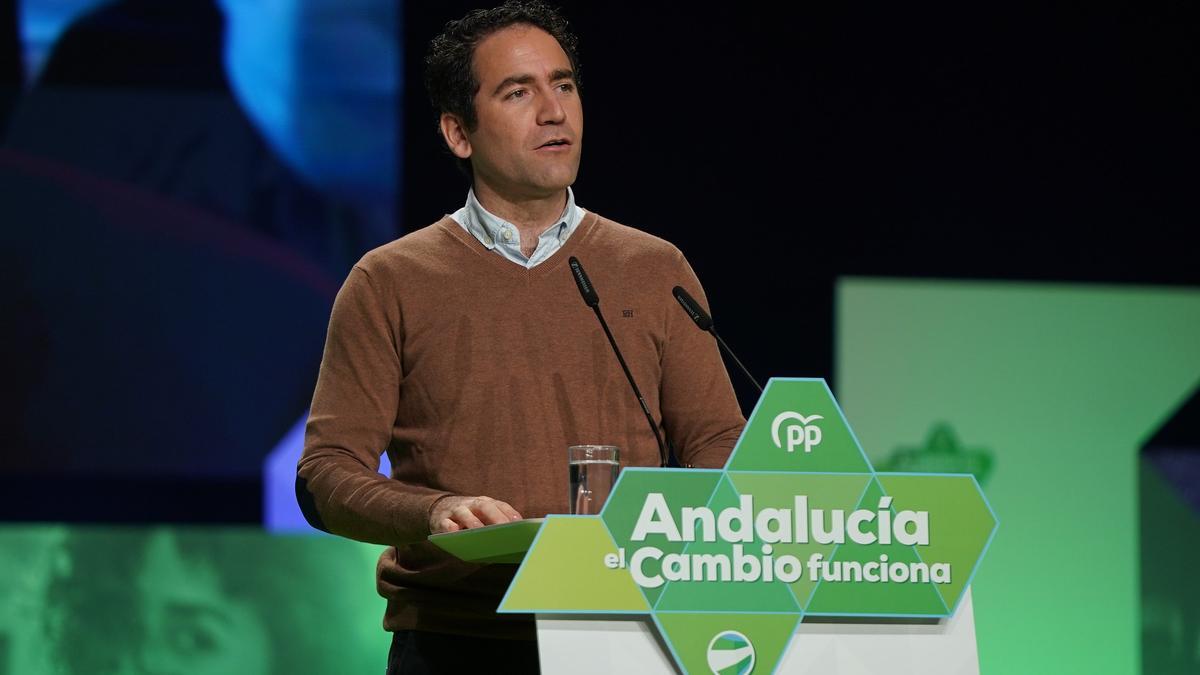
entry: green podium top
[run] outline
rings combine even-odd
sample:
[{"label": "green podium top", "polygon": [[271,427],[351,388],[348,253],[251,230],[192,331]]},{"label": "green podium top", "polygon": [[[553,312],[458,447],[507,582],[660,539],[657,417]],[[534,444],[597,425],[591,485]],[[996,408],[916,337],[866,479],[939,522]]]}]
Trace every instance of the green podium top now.
[{"label": "green podium top", "polygon": [[432,535],[428,537],[429,541],[458,558],[467,562],[484,563],[520,563],[531,545],[544,519],[540,518],[530,518],[508,523]]}]

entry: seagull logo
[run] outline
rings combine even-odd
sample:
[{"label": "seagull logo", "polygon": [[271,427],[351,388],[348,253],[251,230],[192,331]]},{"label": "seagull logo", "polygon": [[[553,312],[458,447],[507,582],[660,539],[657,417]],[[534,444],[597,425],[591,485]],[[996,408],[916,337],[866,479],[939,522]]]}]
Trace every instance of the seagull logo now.
[{"label": "seagull logo", "polygon": [[788,421],[795,421],[799,423],[787,426],[787,450],[790,454],[799,446],[803,445],[805,453],[810,453],[814,447],[822,441],[822,432],[820,427],[810,424],[824,417],[818,414],[806,417],[799,413],[790,411],[785,411],[774,418],[771,431],[774,444],[777,448],[783,448],[784,441],[780,436],[780,431],[783,424]]},{"label": "seagull logo", "polygon": [[755,664],[755,649],[746,636],[736,631],[729,630],[718,634],[710,641],[707,651],[707,662],[714,675],[746,675],[752,672]]}]

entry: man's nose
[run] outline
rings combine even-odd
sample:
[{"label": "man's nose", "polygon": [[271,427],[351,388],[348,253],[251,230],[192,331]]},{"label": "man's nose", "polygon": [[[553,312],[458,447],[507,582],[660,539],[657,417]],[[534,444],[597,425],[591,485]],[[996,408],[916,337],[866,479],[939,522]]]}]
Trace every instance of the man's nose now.
[{"label": "man's nose", "polygon": [[546,95],[542,97],[542,104],[539,111],[538,120],[539,124],[556,124],[564,121],[566,115],[565,110],[559,98],[557,90],[551,89]]}]

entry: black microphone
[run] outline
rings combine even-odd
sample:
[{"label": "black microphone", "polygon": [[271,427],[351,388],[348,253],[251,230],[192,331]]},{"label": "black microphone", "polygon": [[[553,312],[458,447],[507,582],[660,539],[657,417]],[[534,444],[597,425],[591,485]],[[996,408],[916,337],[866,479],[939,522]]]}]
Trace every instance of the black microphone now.
[{"label": "black microphone", "polygon": [[673,295],[693,321],[700,329],[712,334],[720,346],[761,393],[763,389],[756,380],[719,335],[716,331],[710,316],[681,286],[675,286],[672,291]]},{"label": "black microphone", "polygon": [[588,306],[597,309],[597,314],[603,324],[604,318],[598,314],[599,299],[597,294],[578,259],[572,256],[569,260],[569,265],[583,299]]},{"label": "black microphone", "polygon": [[599,306],[600,301],[594,287],[591,282],[578,259],[573,256],[569,258],[569,265],[584,302],[592,309],[597,317],[643,411],[656,440],[660,453],[661,466],[666,467],[668,463],[668,455],[662,438],[645,400],[637,386],[631,373],[601,312]]}]

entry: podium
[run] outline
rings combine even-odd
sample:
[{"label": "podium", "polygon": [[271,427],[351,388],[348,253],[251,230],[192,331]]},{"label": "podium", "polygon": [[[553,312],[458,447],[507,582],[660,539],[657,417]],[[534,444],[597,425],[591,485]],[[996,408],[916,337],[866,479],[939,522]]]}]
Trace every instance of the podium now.
[{"label": "podium", "polygon": [[625,468],[599,515],[561,515],[433,536],[431,541],[461,559],[481,563],[521,563],[497,612],[535,614],[542,673],[580,675],[618,672],[741,675],[763,673],[974,675],[979,672],[970,584],[999,523],[973,475],[884,473],[874,471],[823,379],[772,379],[723,469]]},{"label": "podium", "polygon": [[[858,619],[851,621],[826,618],[801,620],[774,672],[780,674],[820,673],[826,675],[979,675],[972,604],[969,589],[952,617],[939,619]],[[622,672],[646,675],[678,675],[670,649],[652,621],[641,615],[590,615],[537,613],[535,622],[542,675],[605,675]],[[534,518],[519,524],[497,526],[437,536],[431,539],[462,558],[476,562],[520,562],[544,520]]]}]

